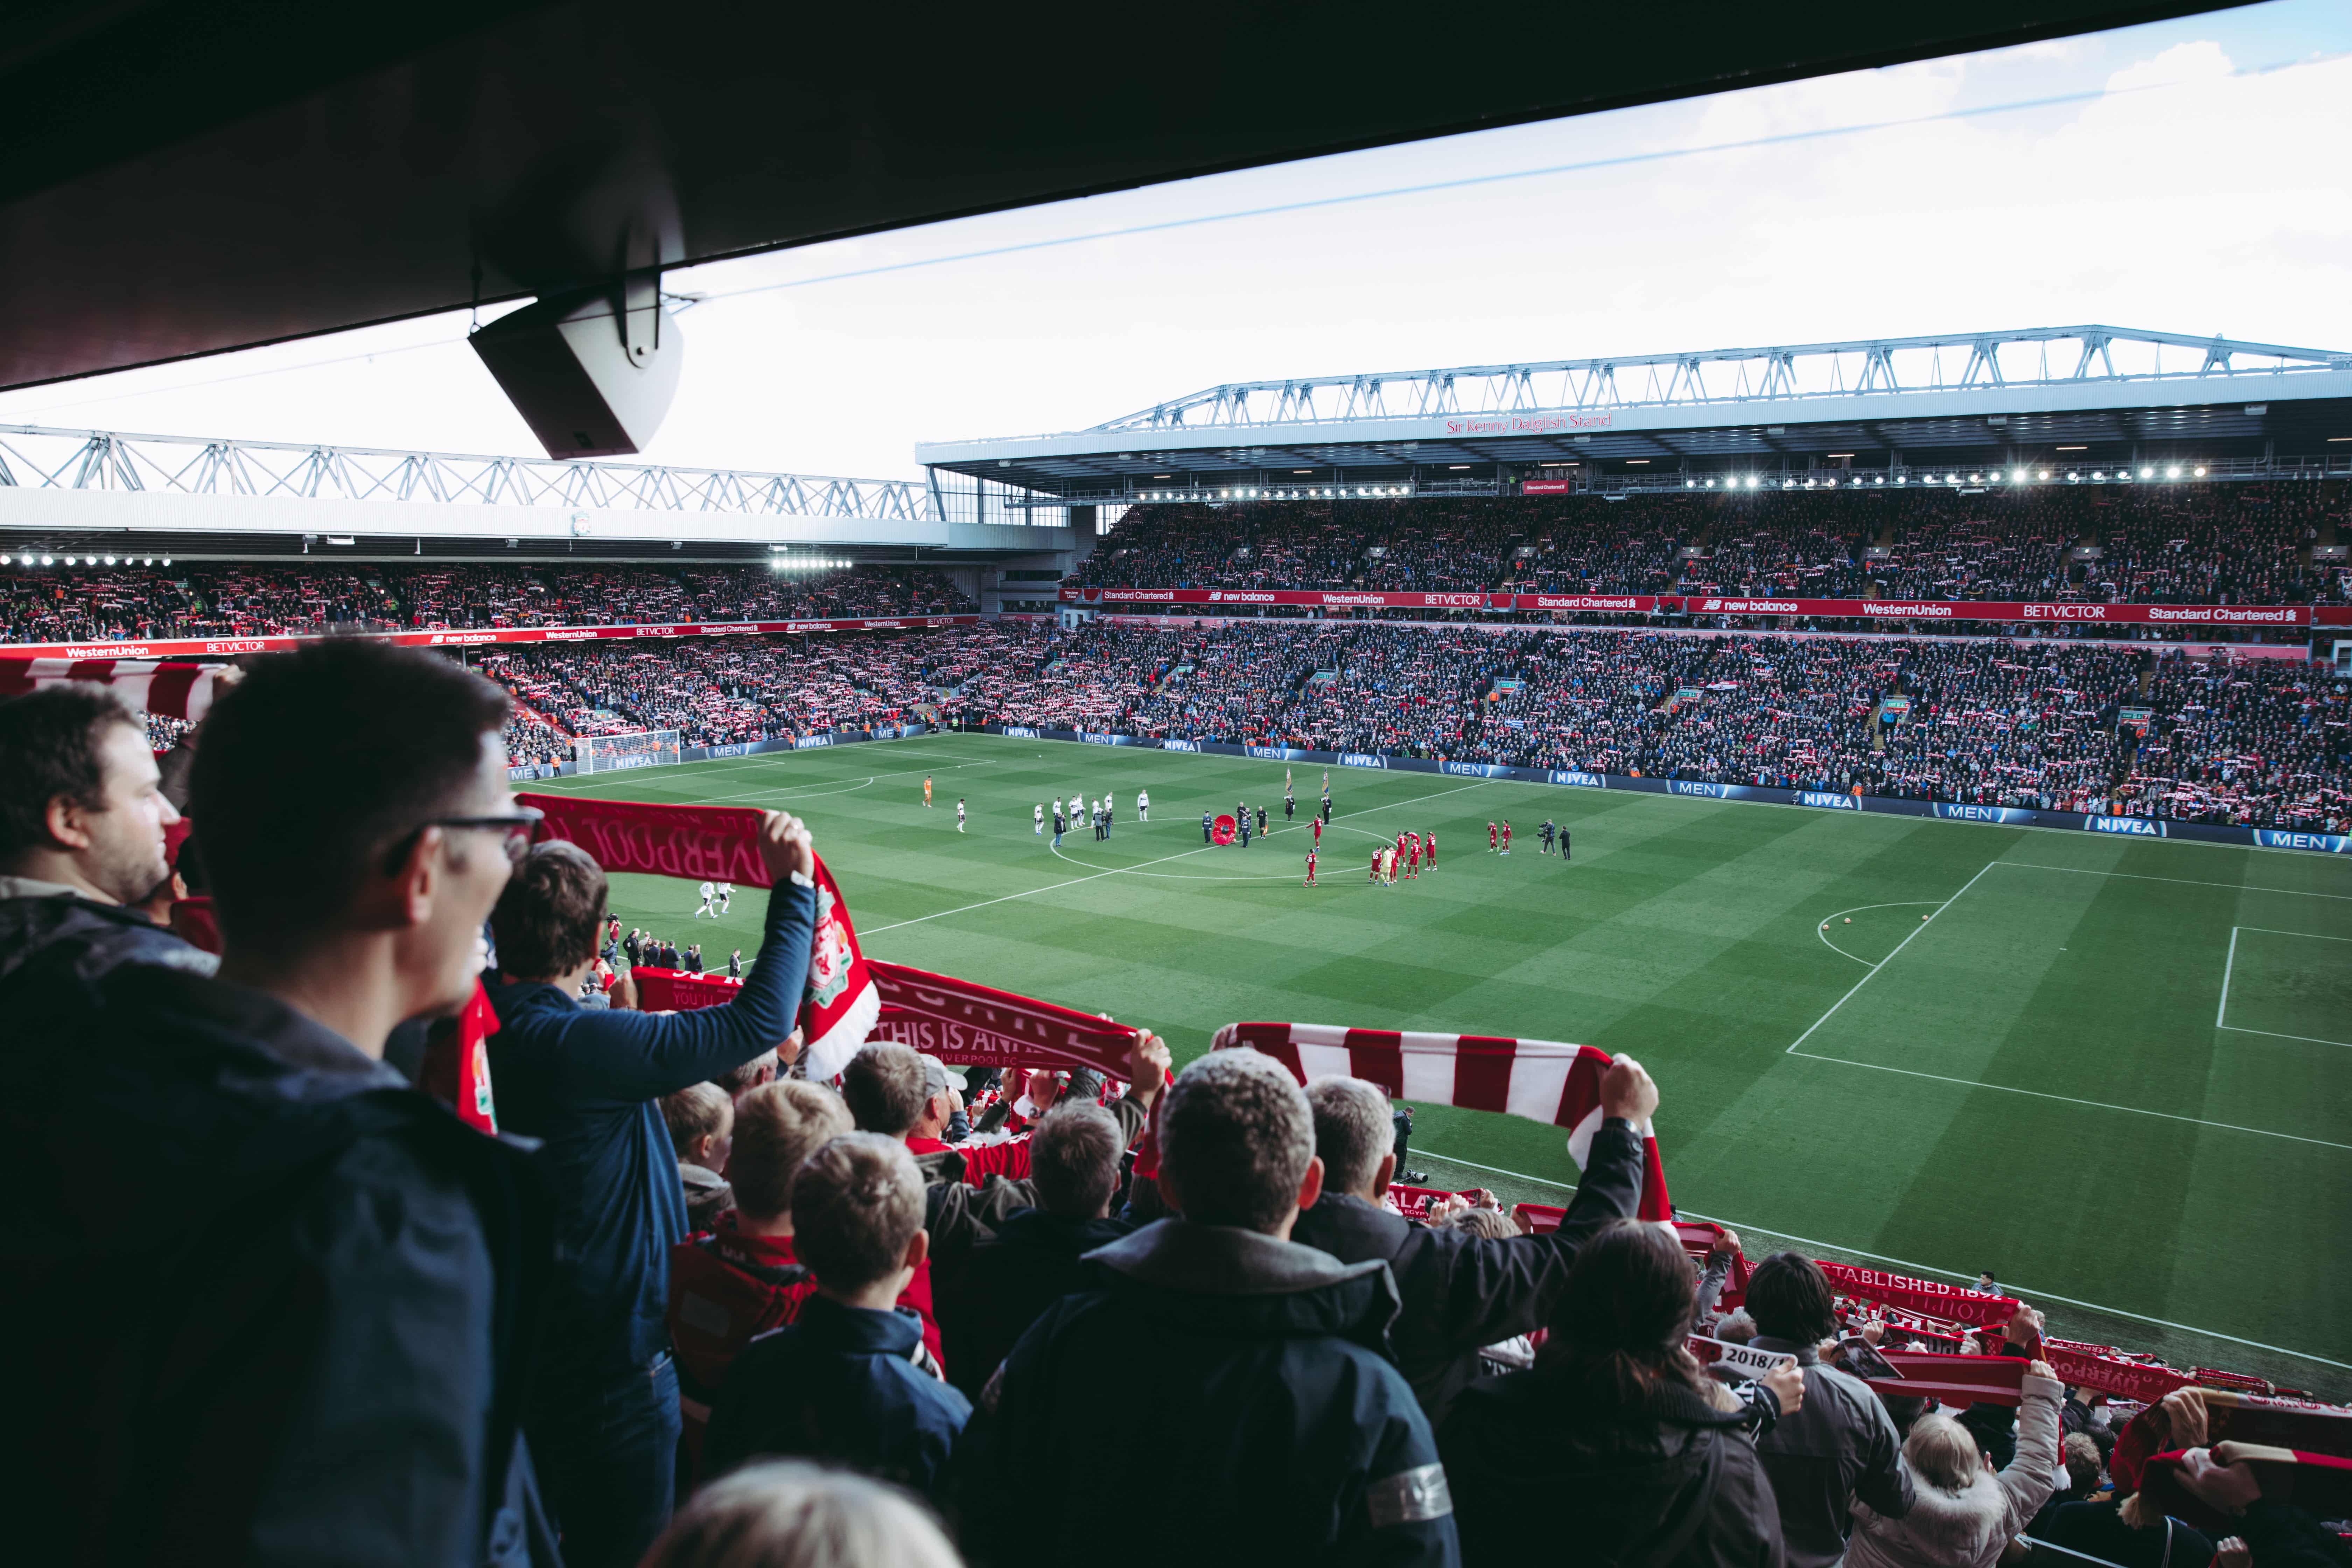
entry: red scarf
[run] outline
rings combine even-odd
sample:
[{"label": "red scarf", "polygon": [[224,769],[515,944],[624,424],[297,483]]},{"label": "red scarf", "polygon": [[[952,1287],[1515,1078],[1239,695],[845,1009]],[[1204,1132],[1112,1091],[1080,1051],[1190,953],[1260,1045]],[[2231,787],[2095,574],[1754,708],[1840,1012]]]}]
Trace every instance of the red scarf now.
[{"label": "red scarf", "polygon": [[[1214,1037],[1212,1048],[1253,1047],[1282,1063],[1302,1085],[1313,1078],[1347,1074],[1381,1085],[1393,1099],[1509,1113],[1568,1129],[1568,1149],[1581,1168],[1589,1165],[1590,1145],[1603,1119],[1600,1098],[1601,1079],[1612,1058],[1591,1046],[1472,1036],[1352,1029],[1333,1026],[1269,1023],[1225,1025]],[[1638,1218],[1667,1221],[1673,1215],[1654,1130],[1645,1124],[1639,1129],[1644,1142],[1645,1172]]]},{"label": "red scarf", "polygon": [[1984,1295],[1956,1287],[1825,1260],[1819,1264],[1836,1292],[1947,1321],[1981,1326],[1997,1326],[2007,1323],[2022,1304],[2011,1298]]},{"label": "red scarf", "polygon": [[[763,888],[772,885],[758,845],[765,813],[754,808],[677,805],[523,793],[516,800],[544,813],[539,837],[577,842],[608,872],[635,872]],[[856,942],[854,926],[839,887],[820,858],[815,865],[816,912],[798,1023],[805,1037],[801,1053],[812,1079],[835,1077],[866,1040],[881,1005],[872,976]],[[640,989],[644,1007],[714,1005],[732,999],[730,992],[671,992],[698,1000],[646,1001]]]}]

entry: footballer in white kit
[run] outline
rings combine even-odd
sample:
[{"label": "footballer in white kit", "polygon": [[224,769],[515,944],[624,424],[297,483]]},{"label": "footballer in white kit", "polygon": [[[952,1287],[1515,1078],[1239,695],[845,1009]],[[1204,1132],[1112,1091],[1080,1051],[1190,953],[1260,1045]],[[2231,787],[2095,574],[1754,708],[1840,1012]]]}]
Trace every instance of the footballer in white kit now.
[{"label": "footballer in white kit", "polygon": [[1148,822],[1149,802],[1148,790],[1139,790],[1137,797],[1138,821]]},{"label": "footballer in white kit", "polygon": [[1033,818],[1035,835],[1042,836],[1044,827],[1045,809],[1042,805],[1033,806]]},{"label": "footballer in white kit", "polygon": [[707,880],[699,885],[700,906],[694,911],[693,919],[708,914],[715,919],[714,900],[716,896],[716,884]]}]

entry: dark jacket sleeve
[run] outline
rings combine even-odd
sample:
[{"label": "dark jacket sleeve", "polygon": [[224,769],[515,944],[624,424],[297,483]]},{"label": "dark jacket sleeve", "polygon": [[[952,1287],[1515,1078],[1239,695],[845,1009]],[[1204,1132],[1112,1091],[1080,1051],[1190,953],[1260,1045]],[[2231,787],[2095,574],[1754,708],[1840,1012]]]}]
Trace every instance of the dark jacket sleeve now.
[{"label": "dark jacket sleeve", "polygon": [[562,1039],[566,1068],[583,1092],[627,1102],[655,1099],[723,1073],[776,1046],[793,1029],[806,978],[814,913],[814,889],[787,879],[772,889],[760,958],[736,998],[726,1005],[657,1016],[628,1011],[583,1012],[569,1019]]},{"label": "dark jacket sleeve", "polygon": [[1327,1560],[1358,1565],[1395,1565],[1399,1568],[1458,1568],[1461,1559],[1457,1530],[1444,1473],[1428,1421],[1402,1376],[1383,1365],[1391,1387],[1380,1437],[1370,1463],[1363,1498],[1343,1521]]},{"label": "dark jacket sleeve", "polygon": [[1611,1220],[1631,1216],[1638,1211],[1644,1161],[1643,1140],[1629,1123],[1612,1120],[1595,1132],[1584,1177],[1558,1229],[1547,1236],[1496,1239],[1473,1237],[1460,1231],[1417,1232],[1422,1256],[1405,1266],[1409,1269],[1435,1268],[1444,1270],[1443,1287],[1433,1299],[1406,1285],[1407,1300],[1433,1300],[1445,1341],[1465,1350],[1491,1344],[1540,1327],[1582,1243]]},{"label": "dark jacket sleeve", "polygon": [[1039,1200],[1034,1182],[992,1175],[978,1188],[959,1179],[931,1183],[926,1193],[926,1228],[930,1235],[929,1247],[935,1265],[957,1258],[1013,1213],[1038,1205]]},{"label": "dark jacket sleeve", "polygon": [[2248,1506],[2235,1533],[2244,1541],[2260,1568],[2341,1568],[2347,1556],[2340,1541],[2329,1534],[2311,1512],[2279,1500],[2262,1498]]},{"label": "dark jacket sleeve", "polygon": [[428,1171],[394,1139],[370,1139],[352,1144],[295,1222],[295,1250],[316,1292],[310,1354],[254,1514],[249,1561],[258,1563],[438,1564],[469,1568],[481,1558],[494,1369],[491,1361],[494,1285],[489,1251],[463,1187]]}]

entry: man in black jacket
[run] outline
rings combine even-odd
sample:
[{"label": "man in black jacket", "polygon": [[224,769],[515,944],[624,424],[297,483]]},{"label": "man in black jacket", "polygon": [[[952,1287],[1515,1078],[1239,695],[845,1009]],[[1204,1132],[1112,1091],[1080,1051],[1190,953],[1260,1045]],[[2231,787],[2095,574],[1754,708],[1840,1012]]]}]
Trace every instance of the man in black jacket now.
[{"label": "man in black jacket", "polygon": [[[501,738],[508,701],[499,690],[439,657],[356,641],[331,641],[267,659],[211,712],[193,784],[226,950],[218,978],[136,962],[47,994],[0,1033],[0,1332],[21,1348],[10,1452],[0,1458],[0,1497],[28,1563],[294,1562],[447,1566],[554,1559],[518,1429],[522,1336],[536,1312],[549,1240],[545,1204],[520,1152],[467,1128],[381,1062],[387,1035],[404,1019],[454,1014],[472,994],[487,916],[534,820],[511,804]],[[107,1159],[85,1159],[92,1127],[106,1128]]]},{"label": "man in black jacket", "polygon": [[[1256,1052],[1235,1048],[1201,1058],[1169,1087],[1158,1130],[1159,1184],[1178,1214],[1089,1254],[1093,1289],[1061,1299],[1020,1340],[988,1388],[957,1452],[967,1552],[976,1563],[1098,1564],[1111,1541],[1128,1563],[1193,1565],[1239,1554],[1251,1561],[1442,1565],[1459,1562],[1450,1497],[1427,1420],[1383,1349],[1397,1298],[1385,1264],[1345,1264],[1288,1238],[1295,1218],[1319,1195],[1322,1175],[1305,1097],[1285,1068]],[[1139,1527],[1131,1493],[1118,1486],[1064,1487],[1043,1512],[1006,1507],[1034,1478],[1085,1476],[1140,1444],[1165,1461],[1155,1483],[1174,1503]]]},{"label": "man in black jacket", "polygon": [[1820,1266],[1799,1252],[1782,1251],[1762,1259],[1751,1275],[1743,1305],[1759,1327],[1752,1348],[1787,1353],[1798,1361],[1805,1385],[1801,1405],[1785,1413],[1755,1444],[1764,1469],[1772,1482],[1790,1568],[1828,1568],[1843,1557],[1853,1523],[1850,1505],[1857,1496],[1882,1518],[1901,1518],[1910,1511],[1916,1496],[1911,1472],[1901,1458],[1902,1441],[1884,1404],[1869,1385],[1841,1369],[1819,1363],[1816,1346],[1837,1330],[1834,1292]]},{"label": "man in black jacket", "polygon": [[993,1237],[971,1248],[963,1266],[935,1295],[950,1381],[974,1399],[1029,1325],[1063,1296],[1086,1288],[1089,1272],[1081,1256],[1131,1233],[1134,1226],[1108,1215],[1119,1179],[1125,1130],[1110,1112],[1093,1103],[1070,1101],[1056,1105],[1039,1122],[1030,1142],[1031,1178],[1038,1206],[1018,1210],[996,1226]]},{"label": "man in black jacket", "polygon": [[0,704],[0,997],[6,997],[20,975],[93,980],[121,963],[158,963],[210,975],[217,966],[215,958],[163,930],[134,907],[169,877],[163,829],[181,817],[159,789],[160,774],[140,717],[103,685],[73,681],[47,686]]},{"label": "man in black jacket", "polygon": [[1381,1086],[1348,1077],[1318,1079],[1307,1088],[1327,1182],[1320,1199],[1300,1215],[1293,1238],[1348,1262],[1383,1260],[1394,1274],[1403,1307],[1391,1335],[1398,1363],[1433,1425],[1441,1425],[1454,1397],[1478,1373],[1478,1349],[1542,1327],[1583,1241],[1611,1220],[1631,1216],[1637,1211],[1643,1173],[1643,1140],[1637,1130],[1659,1102],[1656,1086],[1637,1061],[1619,1055],[1602,1077],[1603,1125],[1593,1137],[1582,1182],[1559,1228],[1549,1236],[1493,1239],[1452,1227],[1434,1228],[1407,1221],[1381,1204],[1396,1168],[1390,1100]]}]

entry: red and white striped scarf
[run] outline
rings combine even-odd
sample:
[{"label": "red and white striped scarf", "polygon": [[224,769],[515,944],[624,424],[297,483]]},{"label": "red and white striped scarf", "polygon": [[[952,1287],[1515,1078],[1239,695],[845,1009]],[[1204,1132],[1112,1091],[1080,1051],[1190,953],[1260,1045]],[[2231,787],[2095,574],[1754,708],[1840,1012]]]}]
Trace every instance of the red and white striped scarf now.
[{"label": "red and white striped scarf", "polygon": [[218,693],[214,677],[220,667],[177,661],[47,658],[0,658],[0,699],[26,694],[44,685],[70,681],[86,681],[108,686],[131,707],[152,716],[200,721]]},{"label": "red and white striped scarf", "polygon": [[[1214,1037],[1212,1048],[1253,1047],[1282,1063],[1303,1084],[1315,1079],[1345,1074],[1381,1085],[1393,1099],[1512,1114],[1569,1129],[1568,1149],[1581,1169],[1588,1167],[1591,1140],[1604,1120],[1599,1089],[1612,1056],[1590,1046],[1465,1035],[1352,1029],[1335,1026],[1275,1023],[1243,1023],[1225,1026]],[[1645,1170],[1639,1217],[1654,1221],[1673,1218],[1654,1129],[1645,1122],[1639,1128],[1644,1141]]]}]

